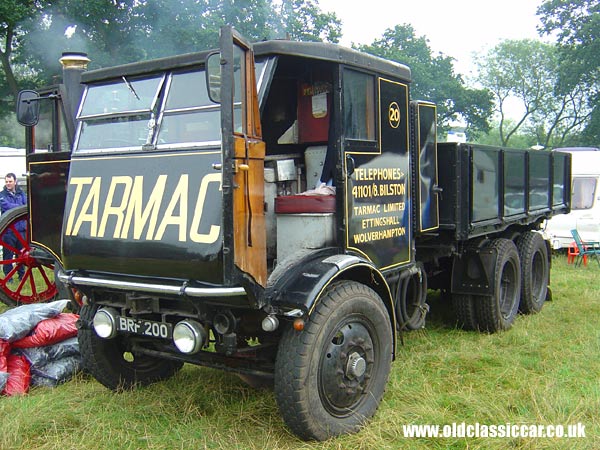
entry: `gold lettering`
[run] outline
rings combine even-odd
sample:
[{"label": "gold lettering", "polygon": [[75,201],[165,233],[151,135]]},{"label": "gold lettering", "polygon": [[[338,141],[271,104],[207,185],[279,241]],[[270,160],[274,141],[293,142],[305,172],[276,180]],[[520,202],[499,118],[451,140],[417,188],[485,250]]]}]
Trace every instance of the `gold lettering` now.
[{"label": "gold lettering", "polygon": [[[179,242],[186,242],[187,210],[188,212],[188,174],[181,175],[181,176],[174,193],[168,205],[157,232],[154,238],[156,240],[162,240],[165,230],[168,225],[179,225]],[[173,215],[178,203],[180,215]]]},{"label": "gold lettering", "polygon": [[100,195],[101,179],[100,177],[95,177],[89,191],[86,199],[83,204],[81,211],[77,218],[72,234],[77,235],[81,226],[85,222],[90,222],[90,237],[97,237],[98,217],[98,212]]},{"label": "gold lettering", "polygon": [[194,216],[192,222],[190,232],[190,239],[194,242],[199,243],[210,244],[216,241],[220,232],[220,226],[216,225],[211,225],[210,231],[206,234],[199,233],[198,231],[200,224],[204,205],[208,189],[208,185],[212,182],[219,182],[219,190],[221,190],[221,174],[219,173],[205,175],[200,186],[198,197],[194,212]]},{"label": "gold lettering", "polygon": [[73,177],[70,181],[70,185],[75,185],[76,187],[74,196],[69,213],[65,235],[72,235],[73,224],[75,216],[81,195],[82,190],[84,185],[91,184],[93,179],[92,177]]},{"label": "gold lettering", "polygon": [[[132,178],[129,176],[116,176],[112,178],[99,228],[98,233],[98,237],[104,237],[106,227],[109,215],[113,215],[116,216],[116,222],[113,237],[118,238],[122,229],[124,218],[124,212],[131,192],[132,184]],[[120,184],[124,185],[124,191],[121,200],[120,205],[116,206],[112,204],[116,186]]]},{"label": "gold lettering", "polygon": [[133,217],[134,225],[133,238],[139,241],[146,223],[149,219],[148,230],[145,239],[151,240],[156,226],[159,209],[163,196],[167,179],[167,175],[160,175],[158,178],[145,208],[143,208],[143,176],[137,176],[135,178],[128,204],[127,205],[127,210],[120,237],[125,240],[129,233],[129,229]]}]

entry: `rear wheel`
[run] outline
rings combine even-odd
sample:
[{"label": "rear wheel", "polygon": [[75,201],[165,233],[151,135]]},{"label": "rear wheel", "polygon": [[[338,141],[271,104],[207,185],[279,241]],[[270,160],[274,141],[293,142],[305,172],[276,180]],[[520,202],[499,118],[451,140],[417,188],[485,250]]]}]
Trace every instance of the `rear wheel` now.
[{"label": "rear wheel", "polygon": [[545,242],[540,233],[530,231],[523,234],[517,241],[517,246],[521,261],[521,275],[522,279],[521,290],[520,311],[527,314],[539,312],[542,308],[547,296],[548,290],[550,267],[548,256],[548,250]]},{"label": "rear wheel", "polygon": [[[26,206],[21,206],[8,211],[0,218],[0,245],[2,249],[2,255],[0,275],[0,301],[10,306],[48,301],[54,298],[58,292],[54,276],[54,270],[55,262],[52,256],[36,248],[35,252],[30,245],[27,232],[29,212]],[[25,232],[21,228],[25,226]]]},{"label": "rear wheel", "polygon": [[497,257],[494,278],[493,295],[473,297],[476,309],[479,328],[485,331],[494,332],[509,329],[514,322],[518,309],[521,290],[521,268],[519,256],[516,246],[510,239],[496,239],[489,245],[496,250]]},{"label": "rear wheel", "polygon": [[78,337],[81,355],[84,368],[102,384],[111,390],[130,389],[140,385],[144,385],[170,378],[183,366],[182,362],[153,357],[132,352],[129,337],[121,335],[111,339],[99,338],[91,324],[99,305],[88,305],[82,307],[80,311],[80,318],[84,326],[79,330]]},{"label": "rear wheel", "polygon": [[280,342],[275,368],[275,392],[278,406],[285,421],[295,434],[304,439],[324,440],[333,436],[357,431],[375,412],[382,398],[390,371],[392,352],[392,330],[389,316],[379,296],[371,289],[357,282],[343,281],[331,286],[319,301],[303,331],[297,331],[290,327],[284,333]]},{"label": "rear wheel", "polygon": [[458,326],[466,330],[474,330],[478,329],[477,315],[475,306],[473,296],[468,294],[452,294],[452,305],[455,313]]}]

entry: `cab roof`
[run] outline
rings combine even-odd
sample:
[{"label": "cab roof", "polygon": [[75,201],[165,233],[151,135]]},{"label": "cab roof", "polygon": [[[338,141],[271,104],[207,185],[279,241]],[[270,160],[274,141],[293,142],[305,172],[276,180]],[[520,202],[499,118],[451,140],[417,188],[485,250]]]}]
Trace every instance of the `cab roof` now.
[{"label": "cab roof", "polygon": [[[300,42],[285,40],[271,40],[254,43],[253,47],[256,57],[269,56],[287,56],[317,60],[348,65],[360,69],[376,72],[383,75],[401,79],[407,82],[411,82],[411,70],[405,65],[391,61],[339,45],[335,44],[319,42]],[[125,76],[141,75],[168,70],[188,67],[203,64],[208,54],[215,50],[184,54],[88,71],[82,74],[82,82],[87,83],[100,81]]]}]

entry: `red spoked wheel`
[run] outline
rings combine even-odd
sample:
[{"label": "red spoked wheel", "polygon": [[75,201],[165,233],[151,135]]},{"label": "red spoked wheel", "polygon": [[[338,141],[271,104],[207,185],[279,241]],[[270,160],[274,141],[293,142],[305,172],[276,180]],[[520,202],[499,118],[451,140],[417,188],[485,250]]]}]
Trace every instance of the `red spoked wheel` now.
[{"label": "red spoked wheel", "polygon": [[52,256],[37,249],[33,252],[28,239],[29,213],[26,205],[8,211],[0,217],[0,245],[2,249],[2,257],[0,264],[0,301],[10,306],[25,304],[44,302],[51,300],[57,295],[58,290],[55,282],[54,273],[55,261]]}]

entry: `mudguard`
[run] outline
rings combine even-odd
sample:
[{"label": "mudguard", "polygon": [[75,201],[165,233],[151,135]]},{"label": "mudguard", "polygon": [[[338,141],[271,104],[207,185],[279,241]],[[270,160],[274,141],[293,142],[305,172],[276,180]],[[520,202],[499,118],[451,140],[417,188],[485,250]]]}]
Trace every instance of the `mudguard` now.
[{"label": "mudguard", "polygon": [[493,295],[496,282],[495,277],[495,271],[497,260],[497,252],[493,247],[475,248],[466,248],[463,253],[455,256],[453,263],[451,281],[451,292],[457,294]]},{"label": "mudguard", "polygon": [[267,300],[274,308],[284,312],[287,316],[309,318],[316,305],[326,288],[333,282],[343,279],[360,282],[373,289],[381,298],[389,315],[394,336],[394,354],[395,352],[396,322],[391,292],[383,274],[370,262],[357,256],[338,253],[338,249],[331,248],[317,251],[303,252],[296,253],[280,263],[271,276],[265,293]]}]

